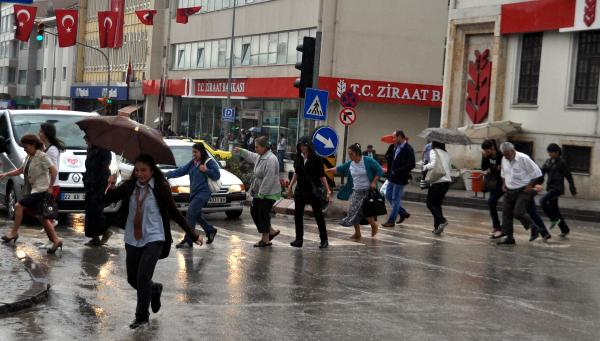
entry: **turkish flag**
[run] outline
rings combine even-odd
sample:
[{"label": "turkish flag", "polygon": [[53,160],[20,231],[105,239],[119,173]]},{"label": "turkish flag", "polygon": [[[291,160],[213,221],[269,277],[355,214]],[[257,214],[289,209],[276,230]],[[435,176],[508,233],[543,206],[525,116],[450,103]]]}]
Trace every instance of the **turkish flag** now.
[{"label": "turkish flag", "polygon": [[201,7],[199,6],[195,6],[197,7],[179,8],[177,9],[176,16],[176,22],[182,24],[187,24],[188,22],[188,16],[189,16],[200,11]]},{"label": "turkish flag", "polygon": [[66,47],[75,46],[77,37],[78,15],[78,10],[72,9],[56,9],[55,12],[56,18],[56,22],[58,34],[58,42],[60,48]]},{"label": "turkish flag", "polygon": [[154,10],[140,10],[135,12],[140,21],[141,22],[145,25],[153,25],[154,17],[158,11]]},{"label": "turkish flag", "polygon": [[16,25],[15,39],[27,42],[29,41],[31,33],[33,29],[34,21],[36,17],[37,7],[18,5],[13,5]]},{"label": "turkish flag", "polygon": [[116,28],[115,37],[115,41],[114,48],[118,48],[122,47],[123,43],[124,20],[125,16],[125,0],[111,0],[110,11],[117,13],[117,19],[115,23]]},{"label": "turkish flag", "polygon": [[115,40],[117,29],[118,13],[110,11],[99,11],[98,14],[99,36],[100,41],[99,42],[101,48],[115,48]]}]

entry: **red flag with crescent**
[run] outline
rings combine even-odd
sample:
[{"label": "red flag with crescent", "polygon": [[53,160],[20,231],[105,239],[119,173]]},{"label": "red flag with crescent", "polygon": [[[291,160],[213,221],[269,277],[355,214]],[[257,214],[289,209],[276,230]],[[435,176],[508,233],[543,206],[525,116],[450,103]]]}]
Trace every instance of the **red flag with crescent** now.
[{"label": "red flag with crescent", "polygon": [[101,48],[115,48],[115,39],[117,31],[118,17],[119,14],[117,12],[109,11],[99,11],[98,14],[99,36],[99,43]]},{"label": "red flag with crescent", "polygon": [[188,22],[188,17],[200,11],[201,7],[199,6],[195,6],[197,7],[182,8],[178,8],[176,12],[176,22],[182,24],[187,24]]},{"label": "red flag with crescent", "polygon": [[114,48],[119,48],[123,46],[124,20],[125,22],[125,0],[111,0],[110,9],[113,12],[117,13],[117,19],[115,22],[116,29],[115,32],[115,41]]},{"label": "red flag with crescent", "polygon": [[16,26],[15,35],[15,39],[23,41],[28,42],[31,34],[36,16],[37,11],[37,7],[29,6],[17,5],[13,5]]},{"label": "red flag with crescent", "polygon": [[153,25],[154,18],[157,12],[156,10],[139,10],[134,12],[136,13],[136,14],[141,23],[145,25]]},{"label": "red flag with crescent", "polygon": [[73,46],[76,44],[77,37],[78,15],[78,11],[74,9],[56,9],[55,11],[58,36],[58,43],[61,48]]}]

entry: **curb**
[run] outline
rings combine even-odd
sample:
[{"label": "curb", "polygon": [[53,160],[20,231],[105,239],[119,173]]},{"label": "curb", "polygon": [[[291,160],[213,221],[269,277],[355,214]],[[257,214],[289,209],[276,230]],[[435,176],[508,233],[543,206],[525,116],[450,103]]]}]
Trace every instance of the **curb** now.
[{"label": "curb", "polygon": [[31,257],[25,254],[20,257],[15,253],[15,257],[19,259],[32,279],[32,286],[26,291],[17,296],[15,302],[0,304],[0,315],[8,313],[12,313],[29,308],[36,304],[43,302],[48,298],[50,286],[48,283],[45,271],[33,261]]}]

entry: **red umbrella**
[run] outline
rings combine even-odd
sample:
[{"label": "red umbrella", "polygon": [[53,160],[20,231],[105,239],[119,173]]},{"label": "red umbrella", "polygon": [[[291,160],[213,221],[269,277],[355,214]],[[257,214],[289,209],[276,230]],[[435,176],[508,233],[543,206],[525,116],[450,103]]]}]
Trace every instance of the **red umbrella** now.
[{"label": "red umbrella", "polygon": [[176,165],[175,160],[171,150],[165,143],[162,136],[158,131],[154,129],[123,116],[102,116],[87,118],[76,123],[86,134],[91,144],[113,151],[115,154],[120,155],[131,161],[135,160],[140,154],[148,154],[152,156],[158,164]]},{"label": "red umbrella", "polygon": [[382,136],[380,140],[385,143],[390,144],[392,144],[396,142],[396,138],[394,134],[389,134],[391,135],[386,135]]}]

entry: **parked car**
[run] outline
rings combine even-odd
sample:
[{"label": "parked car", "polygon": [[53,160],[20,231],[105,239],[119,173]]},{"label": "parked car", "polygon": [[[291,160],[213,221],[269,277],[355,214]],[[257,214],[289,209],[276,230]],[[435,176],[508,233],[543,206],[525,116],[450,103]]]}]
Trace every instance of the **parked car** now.
[{"label": "parked car", "polygon": [[[22,166],[27,155],[20,144],[20,140],[23,135],[29,133],[37,134],[42,123],[53,123],[56,127],[58,137],[65,142],[66,151],[61,154],[59,164],[58,184],[60,188],[60,193],[57,199],[57,204],[61,213],[80,213],[85,211],[85,192],[83,182],[83,175],[85,171],[85,163],[87,152],[87,147],[83,138],[84,134],[74,122],[97,115],[93,113],[51,110],[5,110],[0,112],[0,172],[7,172]],[[0,200],[7,206],[9,218],[14,218],[14,206],[22,197],[22,191],[24,184],[24,177],[22,176],[6,178],[0,181]],[[114,214],[120,207],[120,203],[105,207],[105,212]],[[113,160],[111,167],[114,173],[118,172],[116,157],[113,153]]]},{"label": "parked car", "polygon": [[198,139],[193,139],[186,137],[172,136],[174,137],[167,137],[167,139],[175,140],[179,140],[197,143],[202,143],[210,154],[216,157],[216,159],[221,160],[228,160],[232,158],[232,154],[231,152],[218,149],[213,149],[213,147],[208,143],[204,140]]},{"label": "parked car", "polygon": [[[246,194],[244,186],[241,180],[233,174],[222,168],[225,161],[216,160],[212,153],[208,152],[210,158],[215,159],[219,165],[221,175],[220,180],[222,184],[221,190],[212,194],[207,206],[203,211],[208,213],[215,212],[224,212],[229,218],[237,218],[241,216],[246,198]],[[169,180],[176,204],[180,211],[186,212],[189,206],[190,192],[190,180],[188,176],[178,178]],[[166,144],[170,147],[174,155],[177,167],[183,166],[191,160],[193,142],[177,139],[165,139]],[[131,175],[133,171],[133,166],[128,160],[120,159],[119,168],[121,175],[123,179],[128,179]],[[167,165],[159,165],[159,168],[165,173],[176,168],[175,166]]]}]

